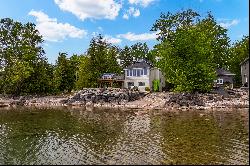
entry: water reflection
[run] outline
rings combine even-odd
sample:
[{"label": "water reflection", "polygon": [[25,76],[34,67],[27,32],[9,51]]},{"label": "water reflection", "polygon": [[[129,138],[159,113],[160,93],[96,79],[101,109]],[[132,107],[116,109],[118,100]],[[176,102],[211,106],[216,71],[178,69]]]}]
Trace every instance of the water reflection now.
[{"label": "water reflection", "polygon": [[167,113],[163,116],[153,118],[152,125],[162,134],[162,138],[164,138],[161,143],[166,157],[164,163],[169,164],[245,164],[249,162],[248,156],[249,152],[248,147],[248,131],[245,124],[239,119],[241,115],[236,112],[227,113],[225,112],[212,112],[212,114],[205,114],[202,112],[184,112],[178,115],[171,113]]},{"label": "water reflection", "polygon": [[92,109],[92,110],[68,108],[60,109],[30,109],[21,108],[14,110],[0,110],[0,164],[249,164],[248,156],[249,152],[248,147],[249,143],[248,110],[237,110],[229,112],[218,111],[204,112],[199,111],[172,113],[168,112],[157,111],[141,114],[131,110],[108,110]]}]

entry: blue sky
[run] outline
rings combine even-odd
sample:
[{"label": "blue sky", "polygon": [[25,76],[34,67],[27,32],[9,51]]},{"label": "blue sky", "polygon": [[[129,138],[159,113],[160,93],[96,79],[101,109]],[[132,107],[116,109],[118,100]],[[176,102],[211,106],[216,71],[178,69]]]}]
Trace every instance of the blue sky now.
[{"label": "blue sky", "polygon": [[92,37],[100,33],[110,42],[121,47],[125,45],[131,45],[137,42],[147,42],[151,49],[155,43],[156,45],[155,33],[149,32],[155,20],[159,18],[161,12],[170,12],[174,13],[181,10],[190,8],[199,12],[202,16],[206,16],[207,11],[211,11],[219,24],[228,29],[228,34],[232,42],[241,39],[243,35],[249,35],[249,4],[248,0],[0,0],[0,18],[10,18],[24,23],[29,22],[34,22],[37,26],[37,28],[44,37],[44,48],[46,52],[46,56],[50,63],[55,63],[59,52],[67,52],[70,56],[75,53],[80,54],[84,53],[88,47]]}]

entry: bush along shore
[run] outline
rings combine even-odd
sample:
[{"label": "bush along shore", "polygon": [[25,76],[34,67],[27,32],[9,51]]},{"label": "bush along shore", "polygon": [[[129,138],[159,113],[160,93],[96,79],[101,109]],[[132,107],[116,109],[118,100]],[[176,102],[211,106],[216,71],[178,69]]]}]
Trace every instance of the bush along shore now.
[{"label": "bush along shore", "polygon": [[235,89],[226,91],[222,94],[216,92],[203,94],[197,93],[185,93],[163,92],[149,93],[145,92],[141,92],[124,89],[117,89],[113,88],[105,89],[93,88],[91,89],[84,89],[77,92],[72,95],[56,96],[47,96],[43,97],[31,96],[9,97],[0,97],[0,107],[14,107],[18,106],[37,107],[47,107],[68,106],[92,108],[95,107],[115,108],[136,109],[144,109],[148,110],[155,109],[174,110],[199,109],[227,108],[249,108],[249,91],[241,89]]}]

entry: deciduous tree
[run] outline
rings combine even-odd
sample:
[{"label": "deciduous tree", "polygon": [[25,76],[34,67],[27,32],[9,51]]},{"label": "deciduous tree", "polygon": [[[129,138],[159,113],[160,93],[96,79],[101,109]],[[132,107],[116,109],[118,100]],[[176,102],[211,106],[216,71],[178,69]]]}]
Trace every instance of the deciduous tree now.
[{"label": "deciduous tree", "polygon": [[240,63],[244,61],[248,56],[249,58],[249,36],[245,36],[240,40],[235,42],[233,45],[230,49],[230,53],[229,68],[232,73],[236,74],[235,79],[235,85],[239,87],[242,86],[241,72],[241,68]]},{"label": "deciduous tree", "polygon": [[152,29],[154,31],[158,31],[159,35],[158,39],[161,43],[157,45],[155,50],[156,56],[160,57],[158,65],[164,73],[168,82],[174,85],[174,91],[183,91],[196,92],[194,91],[205,92],[210,91],[212,87],[213,81],[216,77],[215,69],[219,67],[226,67],[228,60],[228,55],[226,54],[228,50],[228,44],[229,40],[226,33],[226,30],[217,24],[210,13],[206,18],[201,19],[199,14],[190,9],[185,11],[174,14],[169,13],[161,15],[160,19],[157,20]]}]

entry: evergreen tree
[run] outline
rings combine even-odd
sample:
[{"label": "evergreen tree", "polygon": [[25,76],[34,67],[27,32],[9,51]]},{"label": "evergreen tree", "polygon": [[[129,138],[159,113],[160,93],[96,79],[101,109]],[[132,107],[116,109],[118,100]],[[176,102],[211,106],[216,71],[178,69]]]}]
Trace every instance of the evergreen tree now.
[{"label": "evergreen tree", "polygon": [[105,40],[104,39],[100,34],[99,36],[95,37],[91,40],[89,48],[88,48],[86,57],[82,58],[81,58],[80,62],[79,71],[79,80],[77,84],[78,87],[97,87],[98,85],[98,81],[97,81],[103,73],[117,73],[117,74],[121,73],[121,69],[117,62],[118,54],[118,48],[112,45]]},{"label": "evergreen tree", "polygon": [[75,56],[71,57],[71,60],[67,58],[67,53],[59,53],[59,55],[56,64],[54,74],[54,83],[57,90],[61,92],[66,91],[71,92],[71,91],[75,86],[75,82],[76,78],[75,77],[75,73],[77,66],[75,66],[75,64],[74,60]]}]

